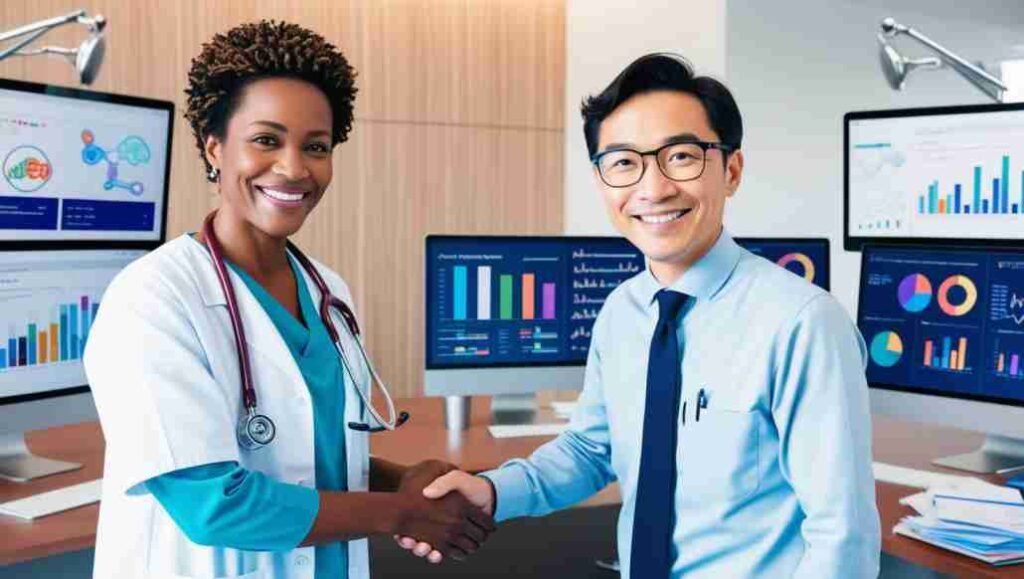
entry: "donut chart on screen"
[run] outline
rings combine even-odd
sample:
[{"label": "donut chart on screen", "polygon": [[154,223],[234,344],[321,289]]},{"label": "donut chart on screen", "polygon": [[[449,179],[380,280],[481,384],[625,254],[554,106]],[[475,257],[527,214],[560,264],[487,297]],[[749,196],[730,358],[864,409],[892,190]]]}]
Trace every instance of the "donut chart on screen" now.
[{"label": "donut chart on screen", "polygon": [[888,368],[897,364],[901,358],[904,350],[902,338],[895,332],[891,331],[882,331],[875,335],[870,344],[870,356],[872,361],[879,366]]},{"label": "donut chart on screen", "polygon": [[[963,275],[954,275],[947,278],[940,286],[937,293],[937,299],[940,309],[947,315],[956,317],[965,315],[970,312],[977,303],[978,295],[978,291],[973,281],[969,278]],[[960,301],[960,303],[954,304],[950,298],[950,293],[957,288],[963,291],[963,297]]]},{"label": "donut chart on screen", "polygon": [[927,277],[919,273],[914,273],[903,278],[898,287],[898,299],[901,306],[905,311],[913,313],[918,313],[926,309],[931,302],[932,296],[932,287],[931,283]]},{"label": "donut chart on screen", "polygon": [[785,255],[778,259],[776,263],[785,269],[791,263],[795,262],[800,264],[803,270],[802,276],[808,281],[813,282],[816,273],[813,261],[806,255],[802,253],[793,252]]}]

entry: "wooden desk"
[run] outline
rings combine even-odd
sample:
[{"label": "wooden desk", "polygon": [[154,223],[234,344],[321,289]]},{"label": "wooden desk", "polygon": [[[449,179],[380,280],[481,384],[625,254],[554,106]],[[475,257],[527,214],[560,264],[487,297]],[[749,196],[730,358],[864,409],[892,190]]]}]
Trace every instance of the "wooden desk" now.
[{"label": "wooden desk", "polygon": [[[525,456],[549,438],[545,437],[502,439],[491,438],[486,429],[489,408],[486,402],[474,400],[470,429],[459,436],[450,436],[443,428],[442,401],[437,399],[398,400],[398,408],[410,411],[413,419],[397,432],[373,435],[372,453],[400,463],[410,464],[431,457],[449,460],[470,471],[486,470],[512,457]],[[31,522],[0,516],[0,564],[10,564],[90,547],[94,544],[98,507],[93,505]],[[949,428],[915,424],[876,416],[874,428],[874,460],[907,467],[963,474],[929,464],[932,458],[972,450],[981,443],[981,435]],[[879,482],[876,486],[883,533],[883,551],[918,565],[957,576],[987,578],[1024,578],[1024,565],[998,568],[910,539],[892,534],[891,529],[902,516],[911,514],[911,510],[898,504],[899,498],[914,493],[915,489]],[[95,478],[101,475],[103,444],[101,430],[96,422],[32,432],[28,438],[30,448],[39,455],[81,462],[87,466],[77,471],[51,476],[29,484],[18,484],[0,480],[0,502]],[[614,489],[601,494],[594,502],[605,503],[618,500]]]}]

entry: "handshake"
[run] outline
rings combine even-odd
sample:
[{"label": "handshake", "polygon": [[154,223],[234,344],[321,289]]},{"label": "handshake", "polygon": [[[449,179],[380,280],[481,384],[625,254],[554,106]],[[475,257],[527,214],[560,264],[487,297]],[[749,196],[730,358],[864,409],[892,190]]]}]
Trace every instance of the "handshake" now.
[{"label": "handshake", "polygon": [[394,537],[399,545],[419,557],[425,557],[432,563],[440,563],[445,556],[459,561],[476,551],[496,528],[492,517],[495,505],[494,488],[487,479],[460,471],[453,465],[437,460],[427,460],[408,468],[402,477],[397,492],[403,503],[402,513]]}]

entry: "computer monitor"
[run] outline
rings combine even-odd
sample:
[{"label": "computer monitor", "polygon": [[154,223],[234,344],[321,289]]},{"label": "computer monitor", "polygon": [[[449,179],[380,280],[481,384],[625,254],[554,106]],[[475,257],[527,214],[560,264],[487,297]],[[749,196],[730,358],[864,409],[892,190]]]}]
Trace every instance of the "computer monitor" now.
[{"label": "computer monitor", "polygon": [[742,237],[734,239],[738,244],[755,254],[765,258],[817,285],[826,291],[830,291],[830,244],[828,238],[763,238]]},{"label": "computer monitor", "polygon": [[173,122],[173,103],[162,101],[0,79],[0,243],[16,241],[22,244],[77,241],[161,242],[164,238]]},{"label": "computer monitor", "polygon": [[973,453],[936,460],[937,464],[979,472],[1000,472],[1024,466],[1024,250],[936,247],[920,248],[865,245],[862,256],[857,322],[870,350],[867,374],[874,411],[920,421],[933,422],[984,432],[987,438],[982,448]]},{"label": "computer monitor", "polygon": [[111,279],[127,265],[145,253],[142,249],[109,249],[105,250],[0,250],[0,319],[7,338],[0,340],[0,477],[15,480],[24,480],[73,468],[77,465],[36,457],[27,452],[24,442],[24,431],[96,418],[81,359],[92,323],[102,302],[103,294]]},{"label": "computer monitor", "polygon": [[548,389],[581,389],[593,323],[607,295],[621,283],[644,269],[644,256],[625,239],[609,237],[536,237],[431,235],[426,238],[426,355],[425,392],[432,396],[496,395],[493,405],[500,422],[503,405],[512,410],[511,397]]},{"label": "computer monitor", "polygon": [[846,249],[856,251],[865,243],[920,244],[936,238],[947,245],[1024,244],[1019,232],[1024,224],[1024,103],[1012,103],[846,113],[844,120],[844,244]]}]

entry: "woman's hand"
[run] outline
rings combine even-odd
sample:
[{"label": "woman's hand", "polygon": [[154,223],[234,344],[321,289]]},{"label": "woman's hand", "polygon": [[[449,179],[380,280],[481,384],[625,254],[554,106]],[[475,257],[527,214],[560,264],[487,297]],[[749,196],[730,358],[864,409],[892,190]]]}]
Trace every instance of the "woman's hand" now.
[{"label": "woman's hand", "polygon": [[[488,515],[493,515],[495,504],[494,489],[489,480],[452,469],[441,473],[437,479],[432,481],[424,488],[423,493],[427,498],[436,499],[444,497],[450,494],[460,494]],[[409,550],[418,557],[425,557],[432,563],[440,563],[443,558],[442,553],[432,548],[430,544],[424,541],[418,541],[412,537],[395,535],[396,542],[404,549]]]},{"label": "woman's hand", "polygon": [[413,537],[420,542],[420,550],[432,551],[430,560],[440,561],[441,557],[446,556],[459,560],[476,551],[496,528],[493,519],[457,492],[439,499],[429,499],[424,496],[423,489],[439,477],[456,469],[453,465],[439,461],[424,461],[408,469],[403,476],[396,495],[398,513],[394,533],[404,538]]}]

